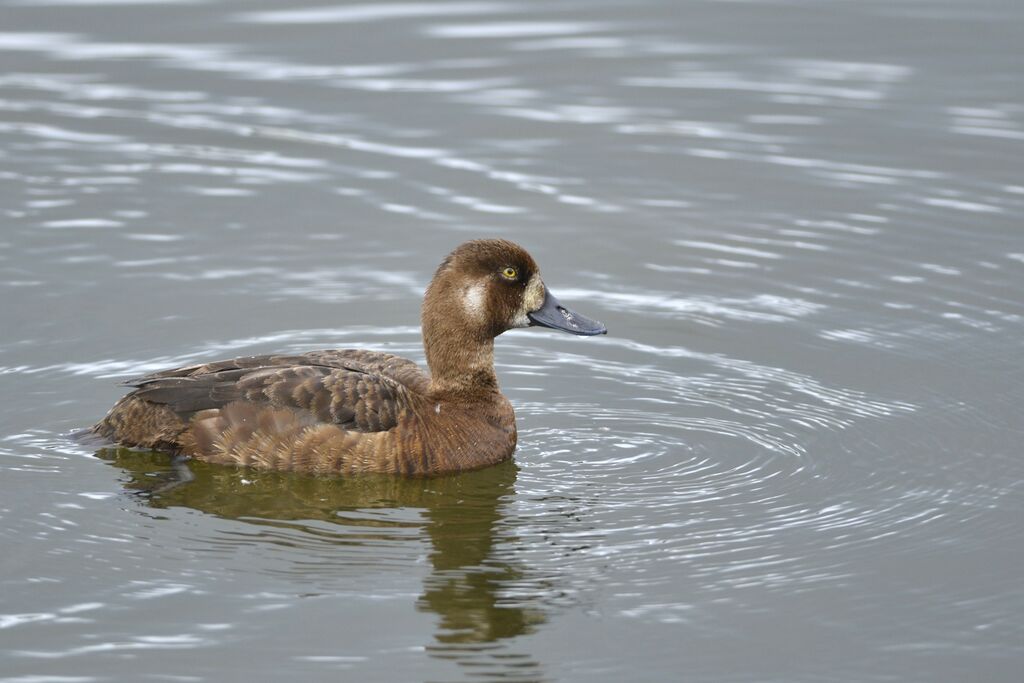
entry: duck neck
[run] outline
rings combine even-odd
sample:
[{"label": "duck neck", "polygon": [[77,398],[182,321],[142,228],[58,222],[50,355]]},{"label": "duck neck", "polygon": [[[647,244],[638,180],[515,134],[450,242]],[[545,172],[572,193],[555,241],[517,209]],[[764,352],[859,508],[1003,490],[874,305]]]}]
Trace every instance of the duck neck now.
[{"label": "duck neck", "polygon": [[426,359],[431,375],[431,394],[454,399],[461,397],[479,399],[481,395],[498,392],[498,384],[494,369],[494,333],[478,310],[469,310],[462,302],[464,298],[457,284],[444,277],[436,277],[429,287],[425,297],[421,320]]},{"label": "duck neck", "polygon": [[498,383],[494,368],[494,340],[490,337],[467,335],[466,330],[447,325],[428,326],[424,324],[424,343],[427,362],[431,375],[431,394],[455,399],[461,397],[474,397],[498,391]]}]

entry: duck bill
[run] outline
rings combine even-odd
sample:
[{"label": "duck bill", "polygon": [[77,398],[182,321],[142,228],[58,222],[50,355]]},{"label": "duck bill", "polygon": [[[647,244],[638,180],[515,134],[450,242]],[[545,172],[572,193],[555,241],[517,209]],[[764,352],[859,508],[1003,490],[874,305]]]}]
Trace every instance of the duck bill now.
[{"label": "duck bill", "polygon": [[591,336],[607,333],[607,328],[601,323],[579,314],[563,306],[549,291],[545,290],[545,296],[542,306],[537,310],[526,314],[530,321],[531,326],[541,326],[564,331],[573,334],[584,336]]}]

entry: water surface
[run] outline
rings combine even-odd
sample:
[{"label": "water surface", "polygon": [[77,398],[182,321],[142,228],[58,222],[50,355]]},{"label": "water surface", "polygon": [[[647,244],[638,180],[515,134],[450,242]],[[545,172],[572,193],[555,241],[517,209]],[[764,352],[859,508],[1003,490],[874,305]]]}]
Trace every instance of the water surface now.
[{"label": "water surface", "polygon": [[[453,681],[1017,681],[1024,660],[1022,390],[1024,149],[1023,8],[1000,0],[684,2],[398,2],[341,4],[118,0],[0,0],[0,397],[0,681],[270,680]],[[505,235],[528,247],[561,300],[608,325],[609,336],[586,340],[536,330],[512,331],[497,340],[498,375],[517,412],[521,442],[513,464],[432,481],[332,480],[174,462],[164,455],[77,444],[68,434],[95,421],[120,394],[119,378],[176,365],[237,355],[353,346],[380,349],[423,361],[417,324],[420,295],[441,257],[463,239]]]}]

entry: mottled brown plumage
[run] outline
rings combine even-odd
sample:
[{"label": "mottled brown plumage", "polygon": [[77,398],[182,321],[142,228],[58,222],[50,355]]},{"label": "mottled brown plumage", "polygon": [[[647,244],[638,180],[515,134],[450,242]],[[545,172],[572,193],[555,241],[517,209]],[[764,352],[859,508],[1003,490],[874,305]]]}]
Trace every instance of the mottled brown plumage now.
[{"label": "mottled brown plumage", "polygon": [[92,431],[122,444],[182,453],[208,462],[325,474],[379,472],[407,475],[429,475],[479,468],[510,458],[517,442],[513,408],[499,391],[493,365],[493,338],[511,328],[537,324],[585,335],[604,333],[603,326],[564,309],[546,290],[534,261],[520,246],[503,240],[480,240],[462,244],[443,261],[427,290],[421,315],[429,376],[411,361],[388,354],[362,350],[325,350],[296,355],[251,356],[159,372],[126,382],[135,389],[120,400]]}]

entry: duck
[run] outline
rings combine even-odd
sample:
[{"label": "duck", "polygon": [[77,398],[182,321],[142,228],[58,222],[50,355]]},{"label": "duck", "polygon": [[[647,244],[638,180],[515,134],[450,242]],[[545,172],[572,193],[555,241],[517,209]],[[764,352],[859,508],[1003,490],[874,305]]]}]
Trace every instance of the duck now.
[{"label": "duck", "polygon": [[297,354],[247,356],[157,372],[123,382],[131,388],[91,430],[98,438],[128,447],[158,450],[210,463],[321,475],[385,474],[411,477],[449,474],[491,466],[511,458],[518,442],[513,406],[500,390],[494,366],[494,339],[503,333],[516,328],[542,327],[582,336],[606,335],[607,327],[562,305],[546,286],[535,261],[523,247],[505,239],[480,239],[462,243],[443,259],[426,289],[421,310],[421,329],[428,373],[411,360],[387,353],[358,349],[329,349]]}]

